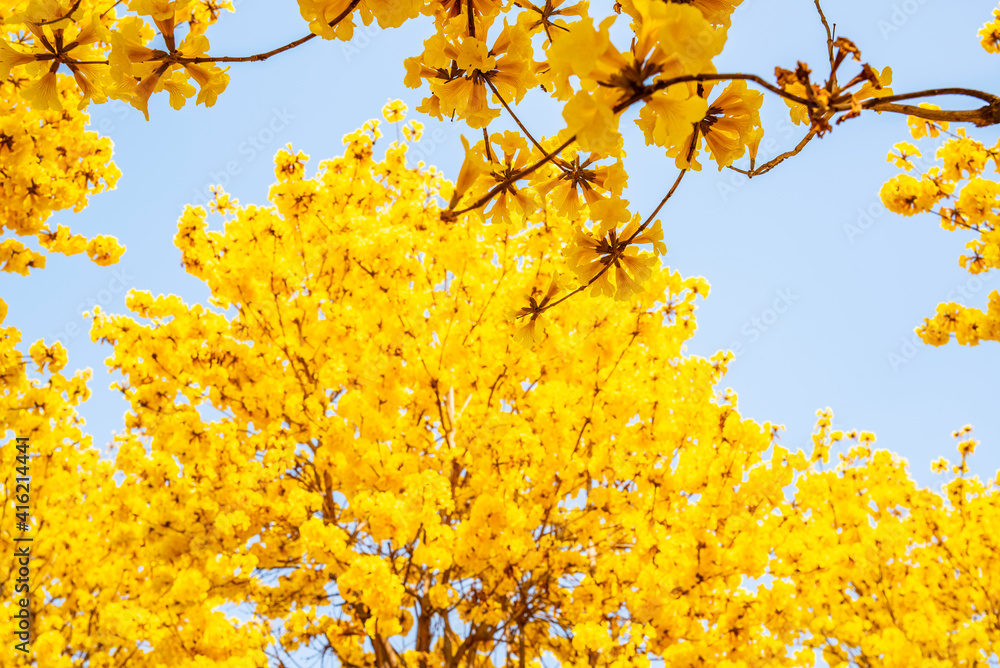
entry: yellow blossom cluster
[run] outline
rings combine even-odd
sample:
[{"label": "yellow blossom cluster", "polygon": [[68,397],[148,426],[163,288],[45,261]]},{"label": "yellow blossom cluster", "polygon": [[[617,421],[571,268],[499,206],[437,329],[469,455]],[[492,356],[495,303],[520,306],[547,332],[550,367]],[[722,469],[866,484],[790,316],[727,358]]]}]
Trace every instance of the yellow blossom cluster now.
[{"label": "yellow blossom cluster", "polygon": [[[12,72],[24,82],[19,95],[36,109],[62,110],[64,105],[59,92],[61,80],[73,80],[73,100],[81,109],[91,102],[102,103],[110,99],[124,100],[147,114],[149,96],[155,91],[168,91],[172,107],[179,108],[195,93],[192,78],[199,86],[197,102],[211,106],[228,83],[228,75],[207,54],[209,43],[205,33],[207,27],[217,21],[222,11],[233,9],[229,0],[131,0],[125,4],[126,13],[120,16],[117,4],[111,7],[94,0],[8,0],[0,10],[5,27],[0,36],[0,79],[6,79]],[[161,39],[165,49],[151,48],[154,38]]]},{"label": "yellow blossom cluster", "polygon": [[[114,187],[121,173],[113,162],[111,141],[85,129],[88,115],[67,104],[61,111],[34,108],[18,98],[18,91],[25,88],[26,80],[20,76],[5,80],[0,78],[0,234],[0,270],[25,275],[33,268],[43,268],[46,262],[46,251],[72,255],[91,250],[85,237],[72,234],[67,226],[57,225],[54,231],[46,224],[53,212],[68,209],[79,212],[87,205],[89,196]],[[72,80],[65,78],[56,87],[56,98],[67,102],[73,100]],[[102,257],[118,257],[123,250],[109,240],[102,244]],[[37,243],[36,250],[24,243],[23,238],[33,239]]]},{"label": "yellow blossom cluster", "polygon": [[[1000,268],[1000,140],[991,146],[973,137],[963,127],[950,132],[948,122],[931,120],[910,116],[909,124],[912,137],[925,143],[944,134],[934,154],[938,160],[917,176],[900,174],[887,181],[881,189],[882,202],[892,211],[907,216],[931,212],[937,213],[943,229],[977,234],[965,244],[968,253],[960,255],[959,264],[973,275]],[[981,341],[1000,341],[1000,291],[994,290],[989,294],[986,310],[953,302],[939,304],[934,315],[915,331],[925,343],[938,346],[954,340],[963,345],[977,345]],[[915,167],[914,160],[921,157],[920,148],[902,141],[888,157],[889,161],[908,172]],[[982,30],[984,49],[996,53],[995,44],[986,39],[994,24],[989,24]],[[923,102],[920,108],[937,111],[940,107]]]},{"label": "yellow blossom cluster", "polygon": [[[174,665],[180,656],[194,651],[218,665],[256,664],[251,661],[261,655],[263,633],[253,634],[257,624],[241,626],[212,609],[218,605],[201,584],[217,560],[185,570],[185,560],[161,560],[143,552],[142,536],[149,528],[123,505],[114,477],[115,467],[85,433],[77,408],[90,397],[90,370],[63,375],[68,353],[59,343],[34,342],[25,357],[17,349],[22,338],[16,328],[5,323],[7,307],[0,299],[0,468],[0,499],[7,519],[0,528],[0,550],[6,557],[0,564],[0,587],[6,593],[0,630],[10,640],[0,645],[0,666],[38,665],[54,668],[109,667],[126,662],[137,666]],[[25,597],[33,620],[28,654],[16,648],[17,621],[11,603]],[[15,550],[30,547],[27,576],[21,573]],[[25,438],[23,452],[13,437]],[[169,533],[169,522],[154,529]],[[188,518],[175,526],[190,526]],[[15,542],[27,536],[31,542]]]},{"label": "yellow blossom cluster", "polygon": [[[635,219],[621,195],[626,184],[621,118],[631,112],[648,145],[659,146],[681,171],[700,170],[703,151],[721,169],[732,168],[750,176],[763,173],[839,123],[870,109],[895,111],[889,66],[878,70],[861,61],[860,49],[847,38],[828,32],[829,71],[824,81],[803,61],[793,70],[775,68],[776,85],[757,75],[717,73],[714,61],[724,50],[733,12],[742,0],[700,0],[689,2],[622,0],[606,14],[594,13],[588,2],[467,0],[298,0],[299,12],[311,30],[306,36],[260,54],[223,56],[212,53],[207,29],[234,6],[227,0],[132,0],[107,7],[92,0],[10,0],[0,7],[0,78],[14,83],[7,95],[37,112],[121,99],[148,115],[151,96],[163,92],[175,109],[191,99],[210,107],[228,86],[230,64],[265,61],[312,39],[349,40],[358,24],[394,28],[415,20],[432,27],[420,53],[405,60],[405,85],[428,91],[417,111],[465,123],[484,138],[467,149],[466,164],[443,216],[450,219],[472,210],[496,222],[523,224],[544,199],[570,224],[549,237],[556,247],[566,244],[613,243],[606,235]],[[758,87],[780,96],[789,105],[793,121],[810,126],[798,147],[758,167],[755,159],[764,133],[760,117],[763,96]],[[642,287],[644,270],[618,271],[628,261],[615,252],[606,265],[615,267],[614,287],[607,273],[580,275],[598,282],[595,292],[626,299]],[[559,105],[562,121],[555,127],[530,128],[515,111],[531,91],[543,91]],[[28,248],[12,243],[3,250],[7,266],[22,271],[41,262]],[[81,251],[83,241],[65,233],[49,241],[71,253]],[[114,262],[119,249],[86,247],[96,262]],[[519,130],[490,133],[489,126],[505,112]],[[35,134],[27,118],[12,123],[20,132]],[[654,221],[643,218],[635,232],[642,235]],[[35,168],[55,172],[52,161]],[[984,29],[983,44],[990,48],[989,30]],[[829,24],[817,2],[823,25]],[[750,165],[734,166],[745,157]]]},{"label": "yellow blossom cluster", "polygon": [[[504,632],[523,634],[529,664],[550,650],[571,666],[599,655],[613,661],[643,661],[647,651],[678,658],[694,652],[750,658],[763,649],[781,657],[784,638],[764,631],[768,611],[734,589],[741,573],[758,578],[765,570],[773,523],[765,520],[792,476],[792,466],[764,461],[773,430],[738,417],[734,395],[712,402],[728,358],[682,358],[681,346],[693,333],[693,301],[708,290],[705,284],[650,265],[646,279],[652,287],[621,307],[608,300],[598,307],[572,302],[553,313],[531,350],[512,343],[501,314],[532,286],[559,291],[563,269],[531,236],[499,234],[486,220],[449,225],[439,215],[453,188],[433,167],[406,168],[407,142],[392,142],[378,161],[379,121],[345,137],[345,155],[322,163],[310,178],[306,156],[289,149],[278,154],[269,206],[220,206],[223,228],[214,232],[205,209],[187,208],[176,235],[186,268],[212,289],[211,308],[134,290],[127,299],[133,316],[98,315],[91,336],[115,346],[109,366],[123,376],[117,385],[131,406],[117,462],[127,477],[118,494],[140,521],[145,553],[195,566],[216,559],[251,565],[259,579],[283,572],[276,589],[245,577],[199,581],[198,587],[246,597],[263,617],[286,619],[279,641],[286,649],[317,642],[348,663],[452,665],[470,655],[478,664]],[[742,615],[756,644],[740,647],[730,641],[725,621]],[[555,212],[533,211],[527,224],[558,220]],[[602,626],[625,603],[635,616]],[[402,109],[390,105],[385,113],[403,124]],[[398,640],[409,632],[417,639],[404,650]],[[732,588],[732,600],[704,595]],[[167,478],[171,485],[150,490],[147,483]],[[571,636],[554,633],[551,618]]]},{"label": "yellow blossom cluster", "polygon": [[993,19],[985,24],[978,34],[981,39],[982,47],[989,53],[995,54],[1000,53],[1000,8],[993,10]]},{"label": "yellow blossom cluster", "polygon": [[771,590],[784,599],[775,603],[775,614],[794,619],[812,635],[803,642],[803,665],[810,665],[814,651],[821,651],[827,665],[916,666],[984,665],[1000,653],[1000,636],[994,602],[1000,589],[1000,564],[992,555],[997,546],[990,527],[1000,515],[1000,477],[984,481],[969,475],[967,460],[975,448],[968,425],[955,433],[962,464],[952,466],[943,458],[932,465],[934,472],[951,474],[941,493],[917,486],[910,476],[904,458],[874,447],[873,434],[832,430],[832,412],[820,411],[812,461],[824,463],[833,444],[853,442],[831,470],[819,466],[797,480],[793,510],[781,519],[781,530],[789,533],[775,545]]},{"label": "yellow blossom cluster", "polygon": [[[99,459],[73,409],[87,397],[87,372],[64,378],[67,355],[61,345],[35,341],[22,357],[16,328],[0,328],[3,426],[37,443],[38,558],[45,568],[31,593],[37,638],[28,661],[57,668],[194,668],[284,665],[279,655],[307,645],[329,653],[342,665],[381,668],[540,665],[547,654],[567,666],[812,665],[818,649],[832,666],[978,665],[1000,654],[995,530],[999,482],[970,477],[967,461],[977,446],[967,426],[956,433],[961,464],[937,460],[933,470],[951,475],[943,494],[917,488],[900,457],[873,448],[874,435],[833,430],[833,413],[821,410],[811,454],[782,446],[778,427],[741,417],[734,392],[718,390],[732,353],[706,359],[685,353],[707,282],[669,270],[660,211],[701,157],[749,176],[760,175],[865,109],[907,114],[914,142],[947,135],[930,170],[895,177],[881,191],[886,207],[906,215],[936,210],[946,228],[977,232],[962,263],[973,274],[999,266],[1000,151],[947,122],[997,123],[998,98],[974,91],[988,106],[962,113],[898,103],[941,93],[892,94],[892,70],[863,64],[858,47],[826,26],[829,71],[776,68],[774,79],[715,70],[738,0],[620,0],[602,14],[571,0],[297,0],[310,34],[271,51],[243,57],[211,54],[207,30],[233,4],[219,0],[9,0],[0,4],[0,163],[3,228],[50,250],[112,265],[125,251],[112,237],[85,238],[44,226],[52,211],[82,206],[117,180],[108,140],[84,131],[86,105],[121,99],[148,114],[152,95],[212,106],[229,83],[229,63],[263,61],[314,38],[349,40],[358,23],[393,28],[412,20],[433,26],[421,52],[405,61],[405,85],[427,91],[418,111],[473,128],[455,183],[428,165],[407,166],[408,147],[424,130],[397,100],[382,110],[397,139],[386,146],[380,119],[344,136],[344,154],[317,165],[290,146],[278,153],[267,205],[244,205],[218,187],[210,206],[185,208],[175,238],[185,269],[210,289],[208,305],[132,290],[126,316],[95,312],[91,338],[113,348],[108,364],[129,410],[108,462]],[[629,209],[621,119],[630,114],[647,142],[672,160],[680,172],[659,205],[645,216]],[[949,303],[920,330],[926,342],[1000,340],[1000,295],[994,290],[987,313]],[[763,93],[783,97],[793,121],[809,128],[796,148],[758,166]],[[529,127],[516,110],[539,90],[557,103],[556,127]],[[14,238],[0,241],[0,265],[23,274],[46,258]],[[888,158],[906,172],[917,168],[921,148],[903,141]],[[242,604],[254,619],[237,625],[218,608]],[[997,51],[995,21],[980,32],[984,49]],[[25,663],[8,643],[0,651],[1,665]],[[0,564],[0,586],[12,590],[17,573]],[[504,113],[519,129],[490,132]],[[0,464],[14,472],[12,448],[2,448]],[[7,477],[1,490],[8,506],[16,489]],[[3,526],[0,543],[12,546],[12,526]],[[588,289],[596,301],[570,300]]]},{"label": "yellow blossom cluster", "polygon": [[[49,568],[37,596],[34,659],[47,667],[128,666],[262,666],[306,645],[353,665],[497,666],[516,660],[538,667],[547,652],[566,666],[697,665],[811,665],[816,648],[833,664],[853,660],[876,666],[967,664],[999,649],[987,608],[1000,579],[989,553],[997,485],[968,477],[966,461],[976,446],[967,427],[956,434],[962,459],[943,495],[916,488],[900,458],[873,448],[874,436],[833,431],[830,411],[821,412],[812,455],[782,447],[777,427],[741,417],[734,392],[717,390],[732,354],[699,359],[681,351],[694,332],[695,301],[708,285],[650,263],[647,286],[623,304],[566,302],[535,332],[532,350],[512,343],[501,314],[529,293],[537,307],[564,294],[565,279],[587,256],[558,259],[531,235],[501,233],[478,216],[455,226],[439,216],[455,189],[435,168],[406,166],[407,141],[383,142],[379,120],[345,137],[345,153],[310,170],[307,156],[290,148],[278,153],[268,205],[242,205],[218,190],[211,211],[189,206],[180,219],[176,239],[186,268],[212,291],[207,306],[133,290],[128,297],[129,316],[96,313],[91,337],[114,348],[108,363],[130,408],[112,452],[119,482],[81,434],[71,407],[86,397],[85,374],[64,380],[65,350],[38,342],[28,352],[48,385],[28,380],[16,352],[17,330],[3,330],[6,424],[35,441],[49,465],[37,468],[47,521],[38,547]],[[218,611],[219,604],[248,604],[254,619],[239,625]],[[570,224],[545,206],[526,215],[526,225]],[[855,439],[834,471],[826,468],[835,444]],[[402,126],[406,109],[394,102],[383,115]],[[644,241],[654,254],[664,250],[655,226]],[[0,659],[19,666],[9,644]],[[16,575],[0,572],[5,588]]]}]

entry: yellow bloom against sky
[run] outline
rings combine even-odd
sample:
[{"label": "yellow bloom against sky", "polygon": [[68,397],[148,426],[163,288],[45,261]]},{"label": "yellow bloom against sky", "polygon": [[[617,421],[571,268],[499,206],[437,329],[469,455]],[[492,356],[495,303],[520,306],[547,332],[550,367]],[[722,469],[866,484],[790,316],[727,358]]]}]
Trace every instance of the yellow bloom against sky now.
[{"label": "yellow bloom against sky", "polygon": [[[42,666],[277,666],[331,652],[341,666],[488,666],[813,665],[987,664],[1000,654],[1000,573],[993,536],[1000,512],[997,389],[1000,355],[999,123],[975,128],[999,104],[995,1],[956,4],[871,2],[861,7],[774,0],[765,8],[732,0],[508,3],[494,1],[281,0],[271,3],[135,0],[112,7],[92,0],[15,0],[0,4],[0,379],[5,438],[26,437],[36,458],[0,448],[5,475],[32,475],[30,517],[0,528],[0,546],[11,553],[18,533],[34,532],[32,657]],[[961,97],[906,93],[944,86],[966,90]],[[26,663],[11,645],[0,646],[0,665]],[[0,561],[2,591],[21,572]],[[6,616],[0,630],[11,638],[18,621]]]}]

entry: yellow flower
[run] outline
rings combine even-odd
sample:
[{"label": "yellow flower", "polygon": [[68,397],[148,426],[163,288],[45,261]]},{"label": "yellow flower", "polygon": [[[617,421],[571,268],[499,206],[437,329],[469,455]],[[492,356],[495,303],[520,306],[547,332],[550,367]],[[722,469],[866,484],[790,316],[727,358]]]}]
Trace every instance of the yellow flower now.
[{"label": "yellow flower", "polygon": [[912,170],[914,166],[909,160],[913,157],[920,157],[920,151],[914,146],[906,142],[901,142],[894,145],[895,152],[890,152],[887,157],[887,161],[892,162],[897,167],[907,171]]},{"label": "yellow flower", "polygon": [[559,273],[555,272],[545,293],[539,298],[535,297],[536,292],[534,288],[525,297],[528,304],[507,313],[508,320],[513,321],[528,319],[515,333],[513,340],[530,348],[537,339],[538,332],[537,327],[538,319],[554,298],[562,289],[562,281]]},{"label": "yellow flower", "polygon": [[403,135],[408,141],[419,142],[423,134],[424,125],[416,121],[411,120],[407,125],[403,127]]},{"label": "yellow flower", "polygon": [[582,149],[602,155],[617,155],[623,142],[618,126],[619,117],[605,101],[596,96],[581,90],[572,97],[564,106],[563,113],[568,132],[576,135],[576,141]]},{"label": "yellow flower", "polygon": [[755,165],[760,143],[764,135],[764,131],[763,127],[756,127],[751,130],[747,146],[749,153],[751,170]]},{"label": "yellow flower", "polygon": [[592,154],[584,158],[570,148],[562,154],[566,157],[557,157],[552,160],[554,167],[547,174],[540,170],[535,172],[538,176],[535,185],[535,191],[539,197],[551,203],[559,213],[570,219],[578,218],[582,204],[593,205],[604,200],[602,196],[606,194],[612,199],[620,197],[625,185],[626,175],[620,159],[610,165],[595,165],[600,156]]},{"label": "yellow flower", "polygon": [[418,88],[422,80],[427,80],[432,94],[418,107],[418,111],[431,114],[438,118],[453,114],[463,119],[473,128],[484,128],[501,113],[499,108],[491,108],[488,102],[493,90],[488,90],[488,84],[495,88],[507,103],[516,105],[535,82],[534,68],[530,64],[531,41],[521,26],[510,26],[506,23],[490,49],[484,39],[463,34],[456,40],[450,40],[437,33],[426,41],[423,55],[405,60],[406,76],[403,82],[409,87]]},{"label": "yellow flower", "polygon": [[964,128],[959,128],[956,133],[958,136],[945,142],[937,151],[937,157],[943,161],[944,165],[943,177],[949,181],[958,181],[964,178],[971,178],[981,173],[985,167],[988,157],[983,145],[979,142],[967,136]]},{"label": "yellow flower", "polygon": [[41,245],[51,252],[61,253],[67,255],[73,255],[86,251],[87,241],[82,235],[71,235],[69,227],[58,225],[55,233],[45,230],[39,234],[39,240]]},{"label": "yellow flower", "polygon": [[292,146],[290,143],[275,155],[275,175],[280,182],[301,180],[304,176],[305,170],[305,165],[308,160],[308,156],[301,151],[293,154]]},{"label": "yellow flower", "polygon": [[960,454],[964,457],[970,456],[974,453],[975,449],[979,442],[975,440],[970,439],[962,441],[958,445],[958,450]]},{"label": "yellow flower", "polygon": [[575,76],[582,80],[590,77],[603,53],[618,52],[611,43],[608,31],[615,21],[613,16],[605,18],[601,23],[599,28],[595,29],[592,18],[585,16],[582,20],[576,23],[570,32],[557,31],[551,45],[546,52],[548,67],[542,76],[553,89],[558,99],[567,99],[574,92],[569,78]]},{"label": "yellow flower", "polygon": [[[763,98],[759,92],[747,88],[746,81],[738,80],[730,83],[722,93],[712,102],[703,118],[698,122],[697,127],[699,131],[698,144],[704,139],[708,146],[709,151],[721,170],[743,155],[749,143],[755,136],[754,129],[760,126],[759,111]],[[678,168],[686,168],[687,156],[691,143],[691,133],[686,140],[676,145],[668,155],[676,155]]]},{"label": "yellow flower", "polygon": [[522,222],[525,214],[533,207],[534,199],[529,189],[517,187],[514,177],[527,167],[531,153],[523,136],[516,132],[506,131],[502,133],[495,133],[489,138],[495,146],[491,174],[496,184],[506,184],[494,198],[492,206],[485,214],[494,222],[501,221],[506,223],[511,221]]},{"label": "yellow flower", "polygon": [[87,254],[93,262],[101,266],[107,266],[117,263],[126,250],[124,246],[119,245],[117,241],[114,237],[100,235],[90,240],[86,249]]},{"label": "yellow flower", "polygon": [[399,122],[404,120],[407,109],[407,105],[400,100],[393,100],[383,107],[382,112],[384,118],[391,123]]},{"label": "yellow flower", "polygon": [[631,239],[631,245],[652,244],[656,255],[661,255],[666,254],[667,250],[665,243],[663,241],[664,235],[660,219],[656,220],[651,228],[647,228],[635,236],[639,228],[640,224],[639,216],[635,216],[629,224],[621,233],[621,238],[626,240]]},{"label": "yellow flower", "polygon": [[609,92],[608,101],[611,105],[640,99],[650,92],[649,87],[658,80],[699,72],[710,71],[712,58],[721,52],[725,39],[725,32],[712,27],[699,10],[683,4],[665,3],[660,0],[632,0],[621,5],[632,16],[635,38],[628,51],[622,52],[610,42],[609,32],[614,16],[603,21],[597,30],[589,20],[578,22],[569,34],[557,37],[548,53],[550,72],[547,76],[563,99],[568,96],[568,77],[572,75],[594,82],[584,85],[587,90],[595,89],[594,83]]},{"label": "yellow flower", "polygon": [[171,72],[169,77],[164,77],[161,81],[163,89],[167,91],[169,95],[169,103],[172,108],[179,109],[183,107],[187,100],[194,96],[196,91],[195,87],[188,83],[189,76],[182,70],[176,69]]},{"label": "yellow flower", "polygon": [[[620,237],[615,230],[608,231],[600,240],[588,232],[578,229],[567,259],[570,267],[585,285],[593,284],[592,295],[614,296],[616,300],[626,300],[641,289],[639,284],[648,279],[656,262],[656,256],[647,254],[638,255],[634,246],[623,233]],[[610,280],[610,270],[614,266],[617,288],[613,287]]]},{"label": "yellow flower", "polygon": [[893,91],[890,85],[892,82],[892,69],[888,66],[884,67],[881,72],[874,68],[870,68],[866,66],[864,72],[870,78],[865,78],[862,87],[854,94],[854,98],[859,101],[872,97],[885,97],[893,95]]},{"label": "yellow flower", "polygon": [[465,158],[459,171],[449,203],[448,208],[453,210],[465,193],[483,176],[487,174],[489,170],[484,158],[483,153],[478,144],[474,150],[470,148],[468,141],[464,135],[461,138],[465,153]]},{"label": "yellow flower", "polygon": [[21,96],[26,100],[31,103],[32,107],[37,110],[49,109],[56,110],[62,110],[62,105],[59,98],[57,82],[57,74],[53,71],[49,71],[36,81],[21,92]]},{"label": "yellow flower", "polygon": [[739,6],[743,0],[691,0],[690,5],[700,10],[708,21],[715,25],[722,25],[728,27],[731,23],[731,16],[736,6]]},{"label": "yellow flower", "polygon": [[349,15],[331,27],[330,22],[350,9],[352,5],[351,0],[298,0],[299,11],[303,18],[309,22],[309,28],[311,32],[320,36],[325,39],[333,39],[350,40],[353,35],[354,23],[353,15]]},{"label": "yellow flower", "polygon": [[[539,30],[544,31],[550,43],[554,33],[559,34],[560,31],[566,31],[568,24],[562,17],[569,16],[586,17],[587,3],[583,2],[575,2],[570,5],[562,6],[572,0],[547,0],[541,8],[530,2],[525,1],[520,5],[529,11],[522,12],[518,17],[518,22],[523,24],[529,33],[534,33]],[[560,30],[553,31],[552,27]]]},{"label": "yellow flower", "polygon": [[639,113],[639,117],[635,122],[643,132],[647,145],[653,144],[663,147],[679,145],[684,142],[684,137],[690,137],[691,126],[705,118],[709,108],[707,100],[693,92],[691,87],[676,84],[665,91],[657,92],[646,101]]},{"label": "yellow flower", "polygon": [[210,211],[221,215],[232,214],[238,211],[238,200],[232,197],[223,190],[221,186],[214,185],[209,188],[213,194],[213,198],[208,205]]},{"label": "yellow flower", "polygon": [[27,54],[19,52],[14,49],[4,40],[0,38],[0,80],[8,80],[11,69],[20,65],[24,65],[35,61],[35,54]]},{"label": "yellow flower", "polygon": [[945,193],[941,192],[934,183],[926,180],[918,180],[909,175],[903,174],[887,181],[879,192],[883,203],[891,211],[908,216],[929,211]]},{"label": "yellow flower", "polygon": [[981,39],[981,45],[987,52],[995,54],[1000,53],[1000,9],[993,10],[993,20],[985,24],[978,34]]},{"label": "yellow flower", "polygon": [[29,354],[37,366],[39,372],[44,372],[47,365],[50,373],[57,373],[63,369],[68,361],[67,350],[57,341],[51,346],[45,346],[43,340],[38,340],[29,348]]}]

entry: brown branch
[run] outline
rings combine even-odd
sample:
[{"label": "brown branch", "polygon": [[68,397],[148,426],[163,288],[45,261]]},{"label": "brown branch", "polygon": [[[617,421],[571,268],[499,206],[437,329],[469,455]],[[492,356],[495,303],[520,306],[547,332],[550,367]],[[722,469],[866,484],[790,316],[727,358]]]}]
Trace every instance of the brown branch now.
[{"label": "brown branch", "polygon": [[314,32],[310,34],[283,46],[268,52],[242,57],[221,57],[205,56],[188,58],[180,57],[175,60],[179,63],[185,63],[196,64],[209,62],[216,63],[257,62],[263,61],[273,56],[301,45],[311,40],[317,36]]},{"label": "brown branch", "polygon": [[[649,224],[677,189],[682,178],[688,170],[681,170],[671,188],[653,211],[627,240],[623,242],[619,251],[608,262],[603,269],[586,284],[578,288],[552,303],[539,310],[536,315],[546,311],[588,288],[613,266],[614,261],[618,259],[627,247]],[[688,153],[688,161],[692,157],[698,138],[698,130],[696,125]]]},{"label": "brown branch", "polygon": [[[175,61],[181,64],[187,63],[194,64],[209,62],[220,63],[251,62],[258,62],[263,61],[273,56],[301,45],[318,36],[315,32],[310,34],[283,46],[264,53],[241,57],[216,57],[208,56],[189,58],[178,57]],[[349,15],[357,6],[361,0],[351,0],[351,4],[329,23],[328,26],[333,27]]]},{"label": "brown branch", "polygon": [[[962,122],[972,123],[979,127],[1000,124],[1000,97],[981,91],[962,88],[943,88],[926,90],[880,98],[872,98],[864,101],[861,106],[866,109],[911,115],[930,120]],[[616,105],[613,109],[614,113],[619,113],[639,101],[644,100],[654,93],[679,83],[694,81],[700,82],[722,80],[744,80],[751,81],[786,99],[811,108],[814,103],[775,86],[756,75],[734,74],[699,74],[682,76],[660,81],[637,92]],[[898,100],[937,96],[940,95],[964,95],[987,101],[989,105],[973,110],[932,110],[910,105],[898,105],[892,103]],[[829,107],[836,111],[845,111],[850,109],[850,101],[837,99]]]},{"label": "brown branch", "polygon": [[110,12],[116,7],[123,2],[121,1],[123,0],[117,0],[115,3],[101,14],[100,13],[100,18],[102,18]]},{"label": "brown branch", "polygon": [[485,151],[487,159],[490,163],[494,162],[490,146],[490,141],[488,133],[488,129],[484,126],[483,132]]},{"label": "brown branch", "polygon": [[522,131],[539,150],[544,154],[545,150],[527,129],[513,111],[501,95],[495,86],[489,78],[484,78],[487,84],[499,100],[504,108]]},{"label": "brown branch", "polygon": [[[964,122],[969,122],[981,127],[1000,123],[1000,97],[977,90],[961,88],[944,88],[920,91],[881,98],[871,98],[862,103],[863,108],[911,115],[930,120]],[[617,114],[657,92],[679,83],[733,80],[750,81],[785,99],[811,108],[816,105],[813,101],[790,93],[756,75],[755,74],[707,74],[685,75],[660,81],[637,92],[615,105],[612,110]],[[895,101],[939,95],[966,95],[987,101],[989,105],[976,110],[931,110],[909,105],[894,104]],[[451,213],[457,215],[479,208],[512,183],[535,170],[553,158],[575,139],[575,135],[553,154],[546,154],[542,161],[523,171],[512,175],[496,186],[472,205]],[[785,159],[796,154],[817,134],[812,128],[796,148],[778,157],[752,172],[731,168],[749,176],[764,174]],[[485,79],[488,85],[523,132],[544,153],[543,149],[513,112],[491,81]],[[845,111],[850,109],[850,101],[835,98],[828,108],[834,111]],[[832,59],[833,36],[818,1],[814,0],[828,34],[828,45]]]},{"label": "brown branch", "polygon": [[835,84],[835,72],[836,68],[835,59],[833,51],[834,42],[833,33],[822,9],[819,0],[813,0],[816,8],[827,35],[827,43],[828,53],[831,69],[831,84]]},{"label": "brown branch", "polygon": [[810,101],[790,93],[768,82],[759,76],[750,74],[696,74],[681,76],[659,81],[650,86],[645,87],[613,107],[614,113],[619,113],[639,101],[645,99],[654,93],[679,83],[730,80],[745,80],[752,81],[772,92],[786,99],[808,106]]},{"label": "brown branch", "polygon": [[886,111],[910,115],[929,120],[941,121],[964,122],[972,123],[978,127],[983,127],[1000,124],[1000,100],[999,102],[974,110],[957,111],[945,110],[932,110],[910,105],[899,105],[890,103],[882,104],[878,103],[865,107],[877,111]]},{"label": "brown branch", "polygon": [[79,7],[81,0],[77,0],[67,12],[66,14],[60,17],[46,21],[43,21],[36,24],[38,27],[57,23],[66,19],[72,19],[72,15]]},{"label": "brown branch", "polygon": [[788,158],[798,154],[812,138],[816,137],[816,129],[812,127],[795,148],[785,152],[757,168],[752,170],[743,170],[730,165],[729,169],[743,174],[751,178],[765,173],[771,170],[781,162]]},{"label": "brown branch", "polygon": [[[951,87],[926,90],[877,98],[873,100],[884,102],[893,102],[922,97],[929,97],[941,95],[963,95],[977,98],[991,104],[1000,102],[1000,97],[980,91],[972,89]],[[872,102],[872,99],[865,102],[868,103]]]},{"label": "brown branch", "polygon": [[[674,183],[668,192],[653,211],[645,220],[637,230],[625,243],[629,243],[639,234],[644,230],[669,199],[674,193],[680,184],[681,180],[688,170],[685,169],[680,171]],[[692,142],[692,147],[689,151],[688,161],[692,155],[693,153],[693,148],[697,141],[698,130],[696,128]]]}]

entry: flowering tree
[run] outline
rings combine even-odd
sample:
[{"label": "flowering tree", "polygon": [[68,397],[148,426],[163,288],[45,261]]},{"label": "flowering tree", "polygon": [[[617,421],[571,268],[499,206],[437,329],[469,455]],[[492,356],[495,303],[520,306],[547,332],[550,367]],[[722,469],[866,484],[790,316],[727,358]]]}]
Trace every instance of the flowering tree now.
[{"label": "flowering tree", "polygon": [[[1000,124],[1000,97],[954,88],[894,94],[889,68],[872,69],[852,42],[827,30],[828,61],[817,79],[805,63],[764,76],[714,72],[735,2],[630,0],[594,16],[586,3],[299,1],[309,36],[253,56],[211,56],[207,33],[226,3],[134,0],[124,4],[36,0],[0,6],[7,32],[0,46],[5,116],[0,127],[5,270],[26,273],[45,258],[15,237],[34,237],[41,248],[113,264],[125,250],[107,236],[88,240],[44,223],[53,210],[78,207],[117,179],[107,140],[83,131],[86,105],[120,98],[147,113],[150,96],[165,91],[176,108],[191,98],[210,107],[228,84],[227,63],[265,60],[315,37],[348,40],[358,22],[392,28],[423,14],[435,19],[422,53],[405,61],[405,84],[430,91],[418,111],[465,122],[475,133],[454,184],[428,166],[406,167],[407,147],[423,130],[397,102],[382,111],[403,136],[385,147],[379,120],[345,136],[345,152],[307,175],[307,157],[290,148],[277,154],[268,205],[244,206],[219,189],[210,208],[188,207],[175,237],[186,269],[212,290],[208,306],[133,290],[127,315],[95,313],[91,337],[114,348],[110,363],[130,408],[111,463],[98,460],[74,411],[87,395],[85,374],[64,378],[65,350],[37,341],[26,354],[38,372],[29,378],[16,327],[7,326],[2,341],[4,426],[36,443],[34,494],[47,504],[34,553],[31,650],[0,646],[4,666],[285,666],[290,652],[309,647],[349,667],[540,665],[547,656],[567,665],[814,665],[818,650],[830,665],[985,665],[1000,654],[1000,567],[994,558],[998,483],[969,476],[970,428],[956,432],[961,462],[934,464],[949,477],[944,495],[916,487],[899,456],[874,448],[872,434],[832,431],[830,411],[820,412],[811,453],[782,448],[774,427],[741,417],[735,393],[717,390],[732,354],[702,359],[681,351],[695,330],[694,309],[707,284],[663,267],[664,233],[656,216],[700,159],[757,177],[836,127],[871,110],[907,115],[916,140],[962,123]],[[1000,149],[974,142],[958,130],[920,180],[903,174],[884,186],[883,200],[898,213],[939,210],[944,226],[978,232],[963,263],[973,274],[998,266],[997,205]],[[619,121],[631,109],[647,140],[672,158],[678,174],[652,213],[629,209]],[[947,304],[922,330],[927,342],[1000,340],[1000,299],[994,291],[987,313]],[[781,97],[804,133],[796,148],[758,166],[764,94]],[[564,125],[545,136],[516,110],[529,91],[542,91],[562,103]],[[942,110],[920,99],[961,94],[984,103],[974,110]],[[1000,10],[980,34],[987,51],[1000,44]],[[633,38],[627,48],[609,37],[615,22],[627,22]],[[890,157],[905,170],[918,149],[899,143]],[[521,131],[489,132],[499,114],[509,114]],[[4,593],[16,590],[17,571],[0,571]],[[4,445],[0,463],[14,471],[18,451]],[[0,543],[13,554],[13,525],[3,524]],[[831,470],[831,448],[849,442]],[[209,215],[222,217],[222,232],[208,229]],[[4,508],[17,496],[7,479]]]}]

